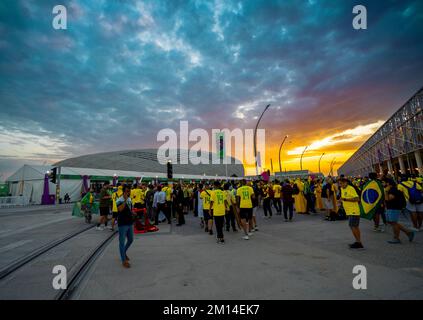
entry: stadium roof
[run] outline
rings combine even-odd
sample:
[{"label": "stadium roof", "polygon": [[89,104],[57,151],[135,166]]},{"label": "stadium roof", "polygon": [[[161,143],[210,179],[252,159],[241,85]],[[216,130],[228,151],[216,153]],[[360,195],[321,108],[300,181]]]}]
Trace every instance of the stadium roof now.
[{"label": "stadium roof", "polygon": [[[99,169],[117,171],[128,171],[142,173],[146,176],[162,176],[167,173],[167,169],[166,165],[162,165],[158,160],[157,149],[142,149],[138,150],[130,150],[86,155],[61,161],[53,165],[56,167],[79,168],[84,168]],[[239,177],[244,176],[244,167],[240,161],[230,156],[230,164],[227,165],[227,175],[226,174],[226,165],[222,164],[212,164],[212,154],[208,153],[204,160],[206,160],[211,164],[202,164],[194,165],[188,162],[190,164],[182,164],[180,163],[188,160],[179,150],[177,153],[177,162],[172,163],[174,177],[185,175],[187,176],[230,176],[235,175]],[[165,164],[168,159],[159,159]]]}]

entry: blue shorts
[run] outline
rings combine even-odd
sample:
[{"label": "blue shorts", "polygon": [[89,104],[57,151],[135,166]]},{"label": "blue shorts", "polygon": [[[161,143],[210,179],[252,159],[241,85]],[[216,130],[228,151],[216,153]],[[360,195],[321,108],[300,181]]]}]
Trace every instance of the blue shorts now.
[{"label": "blue shorts", "polygon": [[398,222],[400,216],[401,210],[389,209],[387,209],[386,212],[386,218],[387,222]]}]

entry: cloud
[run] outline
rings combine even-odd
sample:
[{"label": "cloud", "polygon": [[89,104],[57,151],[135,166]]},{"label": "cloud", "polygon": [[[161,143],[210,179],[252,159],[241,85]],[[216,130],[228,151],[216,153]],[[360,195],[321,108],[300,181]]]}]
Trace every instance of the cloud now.
[{"label": "cloud", "polygon": [[[385,123],[381,120],[376,122],[365,125],[361,125],[351,129],[348,129],[330,136],[328,136],[322,139],[311,142],[311,144],[307,146],[307,151],[315,151],[324,149],[335,146],[339,148],[338,144],[345,144],[357,141],[363,141],[372,134],[380,127]],[[301,155],[303,152],[306,146],[301,146],[288,151],[288,155]]]},{"label": "cloud", "polygon": [[[0,115],[2,130],[1,142],[4,146],[10,140],[16,157],[46,156],[65,157],[104,151],[157,146],[156,133],[163,128],[179,128],[179,120],[188,120],[191,127],[216,128],[253,128],[264,106],[272,103],[260,126],[267,129],[269,145],[278,145],[280,137],[290,133],[295,148],[331,137],[329,148],[356,145],[333,142],[352,138],[336,135],[363,124],[375,123],[390,116],[420,87],[423,79],[423,42],[423,4],[418,1],[387,2],[361,1],[369,10],[369,29],[358,33],[351,26],[353,1],[311,1],[300,4],[296,1],[128,1],[63,1],[69,13],[67,30],[54,30],[51,26],[53,1],[7,1],[0,6]],[[8,139],[11,132],[18,137],[28,136],[33,145],[29,146],[21,140]],[[54,152],[44,145],[37,146],[37,139],[58,146]]]}]

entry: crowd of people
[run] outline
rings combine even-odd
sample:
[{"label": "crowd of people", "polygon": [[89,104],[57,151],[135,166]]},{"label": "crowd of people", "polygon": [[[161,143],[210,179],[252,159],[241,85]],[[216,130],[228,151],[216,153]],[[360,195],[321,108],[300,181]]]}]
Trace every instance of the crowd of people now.
[{"label": "crowd of people", "polygon": [[[181,227],[186,223],[185,216],[190,213],[199,218],[199,226],[209,235],[216,235],[216,243],[225,244],[224,232],[241,232],[243,240],[250,240],[252,235],[259,230],[256,218],[259,208],[262,209],[264,219],[271,219],[274,215],[283,215],[285,222],[292,222],[294,217],[294,209],[297,214],[310,215],[322,214],[327,221],[348,220],[355,242],[348,246],[352,249],[364,249],[361,239],[360,226],[362,191],[370,181],[376,181],[381,187],[381,194],[372,216],[375,232],[384,232],[385,225],[391,225],[393,230],[393,239],[388,242],[392,244],[399,244],[401,231],[405,234],[409,241],[413,241],[415,233],[421,229],[423,212],[422,178],[403,176],[398,181],[388,175],[379,176],[375,173],[370,173],[367,177],[347,178],[342,175],[338,178],[328,177],[324,179],[313,177],[268,181],[259,180],[255,181],[240,180],[234,181],[203,181],[199,183],[142,183],[111,186],[109,182],[104,183],[98,195],[100,218],[95,229],[100,230],[109,229],[113,231],[117,223],[119,232],[120,254],[123,266],[130,267],[127,251],[133,240],[133,220],[145,219],[144,215],[138,216],[136,212],[144,209],[149,222],[155,225],[176,222],[176,226]],[[411,217],[413,228],[407,228],[399,222],[402,213]],[[93,191],[84,197],[89,199],[87,209],[94,200]]]}]

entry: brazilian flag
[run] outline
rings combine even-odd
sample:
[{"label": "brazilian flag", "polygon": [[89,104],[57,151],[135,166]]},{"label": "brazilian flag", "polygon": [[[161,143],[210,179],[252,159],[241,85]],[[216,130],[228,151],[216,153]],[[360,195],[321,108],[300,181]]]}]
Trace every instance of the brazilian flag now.
[{"label": "brazilian flag", "polygon": [[375,213],[380,207],[384,201],[384,190],[383,186],[380,181],[376,180],[371,180],[366,183],[363,187],[361,195],[360,210],[360,216],[365,219],[372,220]]}]

